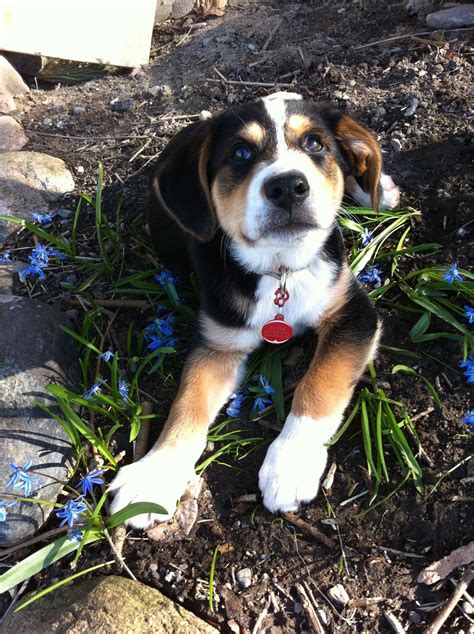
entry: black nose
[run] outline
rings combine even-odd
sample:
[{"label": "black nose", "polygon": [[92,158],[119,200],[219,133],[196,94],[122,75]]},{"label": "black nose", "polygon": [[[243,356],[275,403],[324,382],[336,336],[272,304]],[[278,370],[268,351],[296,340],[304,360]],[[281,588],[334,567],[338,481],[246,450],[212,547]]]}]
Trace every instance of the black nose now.
[{"label": "black nose", "polygon": [[295,171],[291,171],[274,177],[268,180],[264,185],[264,191],[268,200],[278,207],[291,212],[292,208],[306,199],[309,193],[309,185],[307,180],[303,173]]}]

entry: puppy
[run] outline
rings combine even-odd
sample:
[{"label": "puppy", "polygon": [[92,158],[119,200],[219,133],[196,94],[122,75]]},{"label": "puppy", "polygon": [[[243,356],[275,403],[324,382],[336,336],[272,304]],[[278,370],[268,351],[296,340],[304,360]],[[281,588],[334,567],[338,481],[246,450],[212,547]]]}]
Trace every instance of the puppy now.
[{"label": "puppy", "polygon": [[248,356],[266,339],[277,344],[310,329],[319,335],[314,358],[295,391],[291,409],[281,432],[269,447],[258,477],[265,507],[272,512],[296,510],[301,503],[314,499],[328,458],[326,444],[337,430],[357,382],[376,350],[380,330],[376,314],[366,294],[345,263],[343,243],[337,223],[346,181],[352,194],[363,204],[393,208],[398,202],[398,190],[388,176],[382,174],[382,155],[373,135],[349,116],[307,101],[292,93],[277,93],[195,123],[178,133],[161,154],[151,179],[148,210],[149,231],[160,260],[171,270],[184,274],[194,270],[200,289],[199,341],[186,361],[177,395],[158,441],[144,458],[120,470],[110,488],[116,494],[110,510],[114,512],[136,501],[156,502],[168,510],[168,515],[142,514],[129,520],[131,527],[142,528],[169,518],[193,474],[195,464],[205,447],[207,431],[226,401],[239,385]]}]

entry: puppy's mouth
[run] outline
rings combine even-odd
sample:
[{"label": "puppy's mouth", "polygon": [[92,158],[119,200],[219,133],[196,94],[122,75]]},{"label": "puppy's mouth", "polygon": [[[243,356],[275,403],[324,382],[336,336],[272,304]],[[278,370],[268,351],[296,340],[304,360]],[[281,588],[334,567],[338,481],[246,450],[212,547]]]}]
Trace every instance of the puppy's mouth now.
[{"label": "puppy's mouth", "polygon": [[274,234],[272,235],[279,234],[289,236],[293,235],[297,236],[312,230],[318,229],[319,225],[313,215],[307,214],[295,214],[291,215],[287,214],[279,214],[280,217],[275,217],[270,220],[272,221],[267,222],[262,232],[263,235]]}]

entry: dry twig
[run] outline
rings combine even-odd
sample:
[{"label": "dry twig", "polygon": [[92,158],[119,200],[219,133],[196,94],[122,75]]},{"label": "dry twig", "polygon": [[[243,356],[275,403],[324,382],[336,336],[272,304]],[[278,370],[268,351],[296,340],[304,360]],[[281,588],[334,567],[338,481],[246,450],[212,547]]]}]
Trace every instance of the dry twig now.
[{"label": "dry twig", "polygon": [[445,603],[445,604],[436,618],[426,631],[426,634],[437,634],[456,606],[474,578],[474,572],[468,568],[461,578],[450,600]]},{"label": "dry twig", "polygon": [[295,586],[299,597],[302,604],[307,613],[311,626],[315,634],[324,634],[324,631],[320,623],[315,610],[305,589],[302,584],[297,583]]},{"label": "dry twig", "polygon": [[336,544],[334,540],[323,533],[318,529],[307,522],[298,517],[292,512],[286,512],[281,515],[288,521],[294,525],[301,529],[307,533],[315,539],[330,549],[336,549]]}]

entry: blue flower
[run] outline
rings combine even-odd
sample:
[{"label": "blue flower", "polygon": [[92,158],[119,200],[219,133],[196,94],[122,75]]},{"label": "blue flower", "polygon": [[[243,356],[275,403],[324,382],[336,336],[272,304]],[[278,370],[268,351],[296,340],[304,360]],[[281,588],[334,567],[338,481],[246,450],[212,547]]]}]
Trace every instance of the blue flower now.
[{"label": "blue flower", "polygon": [[27,472],[31,465],[32,460],[28,460],[21,468],[14,463],[10,463],[10,466],[13,472],[7,484],[7,488],[12,488],[16,490],[24,489],[24,497],[28,497],[31,493],[32,481],[32,476]]},{"label": "blue flower", "polygon": [[62,526],[67,523],[69,527],[72,527],[79,517],[87,512],[87,504],[83,500],[82,495],[77,498],[69,501],[64,504],[64,506],[57,510],[55,512],[58,517],[63,520],[59,525]]},{"label": "blue flower", "polygon": [[103,472],[102,468],[91,471],[82,476],[79,485],[81,488],[81,494],[84,498],[88,493],[92,494],[94,484],[103,484],[104,481],[102,477],[100,477]]},{"label": "blue flower", "polygon": [[361,232],[360,236],[362,240],[362,244],[365,248],[372,240],[373,236],[371,232],[368,228],[365,228],[363,232]]},{"label": "blue flower", "polygon": [[33,262],[42,262],[47,263],[49,260],[49,253],[48,249],[44,244],[38,243],[36,247],[33,249],[31,254],[28,258]]},{"label": "blue flower", "polygon": [[463,316],[467,318],[470,324],[474,323],[474,308],[466,305],[462,307],[466,310],[463,314]]},{"label": "blue flower", "polygon": [[85,392],[83,396],[87,400],[91,399],[92,397],[93,396],[101,393],[101,386],[105,384],[107,380],[101,379],[98,381],[89,388],[89,390]]},{"label": "blue flower", "polygon": [[0,265],[2,264],[6,264],[10,262],[10,252],[7,250],[5,250],[0,257]]},{"label": "blue flower", "polygon": [[179,279],[173,276],[171,272],[165,269],[158,274],[154,274],[154,279],[167,291],[167,282],[174,285],[179,283]]},{"label": "blue flower", "polygon": [[382,282],[380,275],[382,274],[382,271],[375,266],[368,266],[365,270],[365,272],[360,273],[357,277],[358,280],[363,283],[376,283],[380,285]]},{"label": "blue flower", "polygon": [[5,502],[4,501],[0,499],[0,522],[5,522],[6,520],[7,515],[7,511],[6,509],[10,506],[14,504],[14,502],[13,501]]},{"label": "blue flower", "polygon": [[468,411],[467,415],[463,418],[461,422],[462,422],[469,425],[473,431],[474,429],[474,409],[472,409]]},{"label": "blue flower", "polygon": [[246,392],[238,392],[230,396],[231,400],[227,408],[226,407],[226,412],[229,417],[236,418],[240,416],[242,406],[246,396]]},{"label": "blue flower", "polygon": [[255,398],[255,399],[253,407],[253,411],[255,412],[263,410],[268,405],[272,403],[272,402],[271,398],[268,398],[263,396],[259,396]]},{"label": "blue flower", "polygon": [[442,281],[447,281],[450,285],[452,284],[454,280],[461,282],[463,281],[463,279],[459,273],[458,270],[458,266],[455,262],[449,268],[446,273],[442,277]]},{"label": "blue flower", "polygon": [[268,380],[261,374],[260,373],[259,381],[262,387],[264,392],[267,394],[271,394],[275,393],[275,389],[270,385]]},{"label": "blue flower", "polygon": [[464,374],[467,378],[467,384],[474,382],[474,359],[473,355],[469,355],[467,359],[460,362],[458,367],[465,368]]},{"label": "blue flower", "polygon": [[82,530],[78,529],[75,529],[69,532],[68,541],[74,541],[81,542],[84,534]]},{"label": "blue flower", "polygon": [[31,215],[33,219],[41,225],[44,225],[49,224],[53,221],[53,217],[55,217],[51,214],[46,214],[48,213],[42,214],[33,212]]},{"label": "blue flower", "polygon": [[109,350],[102,353],[97,356],[97,359],[103,359],[107,362],[109,362],[114,356],[114,352],[113,352]]},{"label": "blue flower", "polygon": [[129,384],[123,379],[119,379],[118,387],[118,391],[120,395],[124,401],[127,401],[129,392]]},{"label": "blue flower", "polygon": [[24,282],[27,277],[31,275],[32,276],[37,276],[39,280],[45,279],[45,275],[43,271],[44,268],[47,268],[47,266],[44,262],[38,261],[32,262],[28,265],[19,271],[19,277],[21,282]]}]

